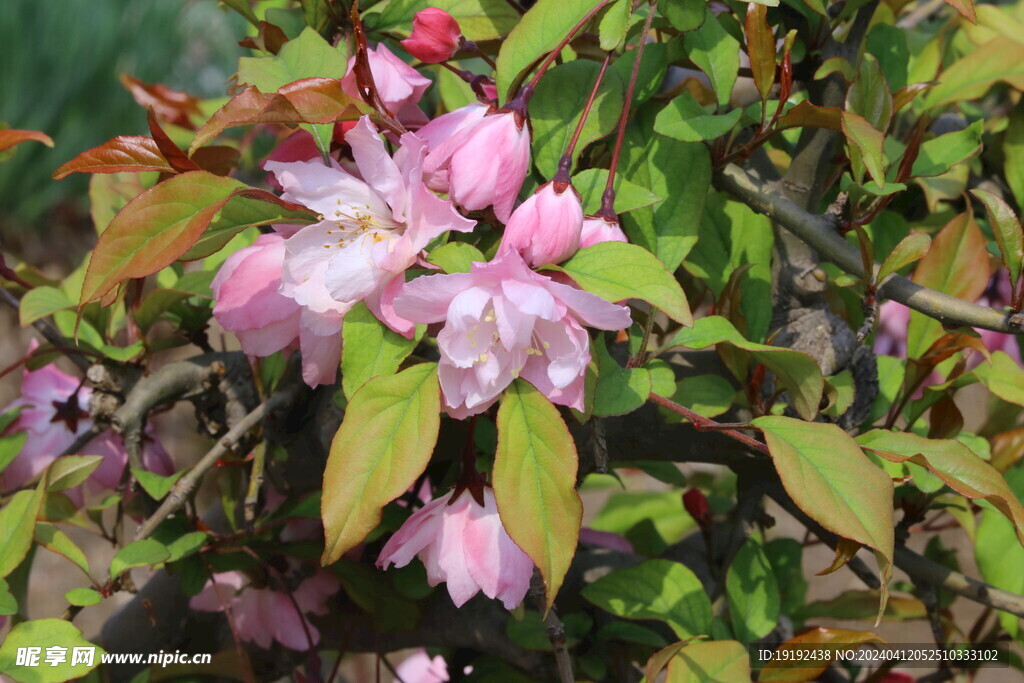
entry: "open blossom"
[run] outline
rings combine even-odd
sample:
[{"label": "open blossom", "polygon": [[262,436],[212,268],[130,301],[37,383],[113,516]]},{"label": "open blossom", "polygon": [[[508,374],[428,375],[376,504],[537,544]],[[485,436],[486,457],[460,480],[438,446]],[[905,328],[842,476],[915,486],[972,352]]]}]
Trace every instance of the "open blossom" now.
[{"label": "open blossom", "polygon": [[426,651],[421,648],[401,662],[396,669],[397,678],[405,683],[444,683],[450,680],[445,659],[440,655],[430,658]]},{"label": "open blossom", "polygon": [[[24,370],[20,397],[4,408],[3,413],[21,407],[18,418],[6,429],[5,434],[27,432],[27,438],[19,454],[0,474],[0,491],[17,488],[33,480],[80,437],[94,426],[86,411],[92,390],[81,386],[80,380],[63,372],[52,364],[33,371]],[[85,483],[92,491],[109,491],[117,488],[128,460],[127,452],[120,436],[105,432],[90,441],[75,454],[101,456],[103,460]],[[162,475],[173,474],[174,468],[169,455],[154,437],[150,428],[143,435],[141,455],[143,468]],[[81,499],[81,493],[75,491],[70,494],[77,499]],[[37,344],[33,342],[31,348],[36,348]]]},{"label": "open blossom", "polygon": [[[367,48],[367,56],[376,91],[387,109],[405,123],[411,125],[421,125],[427,122],[427,118],[418,105],[420,100],[432,81],[394,55],[384,44],[378,44],[376,48],[371,47]],[[349,60],[348,71],[341,81],[342,91],[355,97],[359,97],[358,85],[354,71],[355,56]]]},{"label": "open blossom", "polygon": [[409,282],[395,304],[396,313],[419,323],[446,322],[437,339],[440,351],[439,378],[449,414],[459,419],[485,411],[517,376],[526,379],[553,402],[583,410],[584,373],[590,360],[589,336],[580,324],[606,330],[627,328],[631,321],[628,307],[614,305],[596,296],[531,271],[516,251],[504,250],[490,263],[474,263],[470,273],[424,276]]},{"label": "open blossom", "polygon": [[543,185],[514,211],[508,221],[504,232],[503,245],[516,250],[520,253],[528,265],[535,267],[559,263],[573,255],[578,250],[583,222],[583,214],[580,195],[570,183],[554,181]]},{"label": "open blossom", "polygon": [[428,142],[430,151],[423,165],[432,189],[447,193],[458,204],[468,210],[478,210],[493,205],[495,215],[503,222],[508,221],[514,204],[530,167],[530,134],[523,121],[514,113],[507,111],[491,111],[487,105],[475,103],[436,118],[418,131],[417,135]]},{"label": "open blossom", "polygon": [[397,567],[405,567],[417,554],[426,568],[428,582],[432,587],[444,581],[454,604],[459,608],[480,590],[490,598],[500,599],[508,610],[517,606],[525,597],[533,570],[533,562],[509,537],[500,520],[494,495],[489,487],[482,489],[484,504],[480,505],[469,490],[464,490],[453,500],[454,490],[432,501],[412,514],[384,546],[377,562],[378,567],[386,569],[393,564]]},{"label": "open blossom", "polygon": [[617,220],[609,219],[599,216],[584,216],[579,243],[579,248],[585,248],[602,242],[613,241],[624,242],[628,241]]},{"label": "open blossom", "polygon": [[436,63],[445,61],[451,58],[459,48],[461,32],[458,22],[447,12],[439,8],[429,7],[416,13],[413,19],[413,28],[410,38],[401,41],[402,46],[414,57],[426,63]]},{"label": "open blossom", "polygon": [[340,586],[336,578],[327,572],[320,570],[313,576],[304,580],[298,587],[292,590],[291,599],[286,593],[268,588],[254,588],[244,573],[236,571],[215,574],[201,592],[191,598],[190,605],[193,610],[212,612],[224,611],[225,605],[230,608],[239,637],[243,641],[256,643],[260,648],[269,649],[275,640],[291,650],[306,651],[319,642],[320,633],[304,615],[323,615],[328,613],[327,599],[338,591]]},{"label": "open blossom", "polygon": [[[273,173],[284,188],[283,198],[302,204],[322,214],[321,222],[301,228],[285,241],[280,293],[314,314],[342,316],[359,301],[364,301],[375,315],[396,332],[411,337],[415,324],[394,314],[391,303],[404,284],[404,273],[431,239],[448,230],[466,232],[476,225],[459,214],[450,201],[440,199],[422,181],[422,164],[427,145],[413,134],[405,134],[393,159],[366,116],[345,136],[353,154],[358,177],[336,164],[330,168],[318,161],[282,163],[268,161],[264,167]],[[309,319],[314,332],[324,344],[333,331],[329,318]]]}]

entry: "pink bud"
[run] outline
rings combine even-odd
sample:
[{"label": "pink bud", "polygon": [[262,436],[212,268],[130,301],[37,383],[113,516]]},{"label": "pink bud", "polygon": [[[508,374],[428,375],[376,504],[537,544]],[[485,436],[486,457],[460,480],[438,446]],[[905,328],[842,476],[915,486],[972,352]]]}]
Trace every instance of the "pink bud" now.
[{"label": "pink bud", "polygon": [[518,251],[530,266],[535,267],[558,263],[570,257],[579,248],[580,236],[583,224],[583,216],[580,196],[570,183],[550,182],[543,186],[513,212],[507,223],[503,240],[504,246]]},{"label": "pink bud", "polygon": [[586,216],[583,221],[579,247],[584,248],[603,242],[612,241],[626,242],[628,241],[617,220],[613,220],[598,216]]},{"label": "pink bud", "polygon": [[404,48],[414,57],[426,63],[438,63],[450,59],[459,48],[461,32],[458,22],[447,12],[441,9],[430,7],[415,13],[412,33],[409,39],[400,41]]}]

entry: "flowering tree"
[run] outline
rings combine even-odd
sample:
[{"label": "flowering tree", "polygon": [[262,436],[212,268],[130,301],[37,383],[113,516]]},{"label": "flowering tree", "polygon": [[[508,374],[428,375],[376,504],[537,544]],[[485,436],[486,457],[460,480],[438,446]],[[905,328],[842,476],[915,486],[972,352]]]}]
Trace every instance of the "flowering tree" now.
[{"label": "flowering tree", "polygon": [[[126,77],[125,83],[148,113],[150,136],[122,135],[61,164],[53,178],[88,172],[97,244],[78,270],[62,280],[0,261],[1,295],[41,337],[11,369],[23,371],[22,394],[0,417],[0,612],[7,635],[0,649],[0,673],[28,682],[84,677],[102,661],[73,623],[79,613],[123,591],[135,594],[94,639],[108,652],[214,651],[214,665],[175,661],[177,674],[213,673],[248,680],[332,680],[351,655],[421,648],[396,671],[400,680],[751,680],[902,680],[897,659],[867,670],[838,651],[884,640],[873,628],[883,620],[920,620],[931,628],[938,680],[975,669],[997,641],[1020,644],[1024,599],[1023,367],[1015,336],[1024,324],[1024,233],[1015,212],[1024,202],[1024,3],[779,0],[747,3],[692,0],[444,0],[221,2],[252,24],[228,98],[211,102]],[[84,574],[61,619],[35,613],[26,596],[38,548],[63,556]],[[155,414],[188,401],[210,448],[169,454]],[[663,484],[658,492],[628,492],[585,514],[579,491],[638,470]],[[849,572],[864,586],[823,602],[806,597],[815,572]],[[92,564],[67,531],[84,528],[114,546],[109,566]],[[803,549],[817,541],[836,551],[831,567],[805,567]],[[3,129],[0,148],[50,140],[43,132]],[[816,653],[813,664],[766,660],[765,651]],[[803,541],[777,532],[780,515],[806,529]],[[821,623],[828,616],[861,620],[855,629]],[[1019,670],[1022,660],[1002,648],[995,658]],[[215,479],[212,497],[195,495],[201,482]],[[121,664],[111,675],[131,676],[141,665]],[[155,569],[138,587],[131,569]]]}]

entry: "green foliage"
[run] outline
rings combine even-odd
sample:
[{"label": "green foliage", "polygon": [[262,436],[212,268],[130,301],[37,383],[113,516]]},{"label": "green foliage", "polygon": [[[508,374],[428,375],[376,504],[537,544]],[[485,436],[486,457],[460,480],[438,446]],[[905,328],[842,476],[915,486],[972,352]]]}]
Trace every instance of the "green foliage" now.
[{"label": "green foliage", "polygon": [[[79,630],[68,621],[52,618],[23,622],[13,627],[0,647],[0,672],[25,683],[55,683],[81,677],[99,665],[104,650],[85,640]],[[18,663],[17,657],[18,649],[27,647],[40,648],[38,663],[32,666]],[[93,650],[92,664],[81,663],[71,666],[73,649],[86,647]],[[49,647],[64,648],[64,661],[51,665],[45,662],[45,653]]]}]

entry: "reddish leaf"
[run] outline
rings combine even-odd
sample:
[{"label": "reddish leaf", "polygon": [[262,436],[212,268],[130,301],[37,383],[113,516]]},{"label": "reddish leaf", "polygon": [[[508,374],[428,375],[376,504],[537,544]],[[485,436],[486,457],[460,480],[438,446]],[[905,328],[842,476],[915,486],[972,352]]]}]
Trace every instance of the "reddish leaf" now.
[{"label": "reddish leaf", "polygon": [[896,91],[893,95],[893,110],[896,114],[916,98],[920,94],[929,88],[933,83],[918,83],[910,84]]},{"label": "reddish leaf", "polygon": [[53,140],[46,134],[38,131],[9,129],[0,129],[0,151],[5,150],[25,141],[37,141],[42,143],[49,147],[54,147]]},{"label": "reddish leaf", "polygon": [[182,150],[173,142],[160,125],[153,108],[148,108],[147,113],[147,118],[151,134],[160,152],[176,172],[185,172],[199,169],[198,165],[186,156]]},{"label": "reddish leaf", "polygon": [[276,93],[264,94],[254,87],[250,87],[234,97],[213,115],[197,132],[189,151],[190,155],[225,129],[235,126],[260,123],[306,123],[323,124],[332,123],[344,117],[354,118],[370,110],[361,101],[343,93],[338,80],[325,78],[311,78],[298,81],[283,87]]},{"label": "reddish leaf", "polygon": [[214,145],[198,149],[191,159],[201,168],[220,176],[227,176],[237,167],[240,156],[239,150],[230,146],[218,145]]},{"label": "reddish leaf", "polygon": [[272,54],[277,54],[282,46],[288,41],[288,37],[281,28],[276,25],[264,21],[260,21],[257,35],[254,37],[250,36],[238,42],[240,46],[248,48],[260,50]]},{"label": "reddish leaf", "polygon": [[73,173],[109,173],[155,171],[173,173],[174,169],[161,154],[152,138],[141,136],[118,136],[99,146],[83,152],[57,169],[53,174],[53,179],[60,180]]},{"label": "reddish leaf", "polygon": [[838,131],[842,129],[842,110],[838,108],[816,106],[804,100],[793,107],[778,119],[775,129],[780,130],[797,127],[824,128]]},{"label": "reddish leaf", "polygon": [[974,0],[945,0],[945,2],[955,9],[964,17],[972,23],[977,24]]},{"label": "reddish leaf", "polygon": [[755,83],[762,100],[767,101],[775,79],[776,65],[776,51],[774,35],[766,20],[767,6],[756,3],[750,3],[746,14],[745,27],[748,55]]},{"label": "reddish leaf", "polygon": [[856,169],[858,160],[864,167],[855,171],[855,179],[859,182],[861,173],[864,168],[879,187],[883,187],[886,183],[884,168],[884,134],[873,126],[869,121],[862,117],[849,111],[843,111],[842,116],[842,129],[849,143],[848,148],[850,154],[851,164]]},{"label": "reddish leaf", "polygon": [[102,234],[92,254],[83,284],[80,306],[108,296],[123,281],[152,274],[169,265],[197,241],[216,214],[237,190],[247,188],[244,184],[232,179],[219,177],[204,171],[192,171],[171,178],[136,197],[121,210]]},{"label": "reddish leaf", "polygon": [[172,89],[160,84],[147,84],[127,74],[121,74],[120,79],[123,86],[128,90],[139,105],[146,109],[153,108],[158,119],[192,130],[196,129],[189,116],[201,116],[201,111],[198,99],[185,92]]}]

